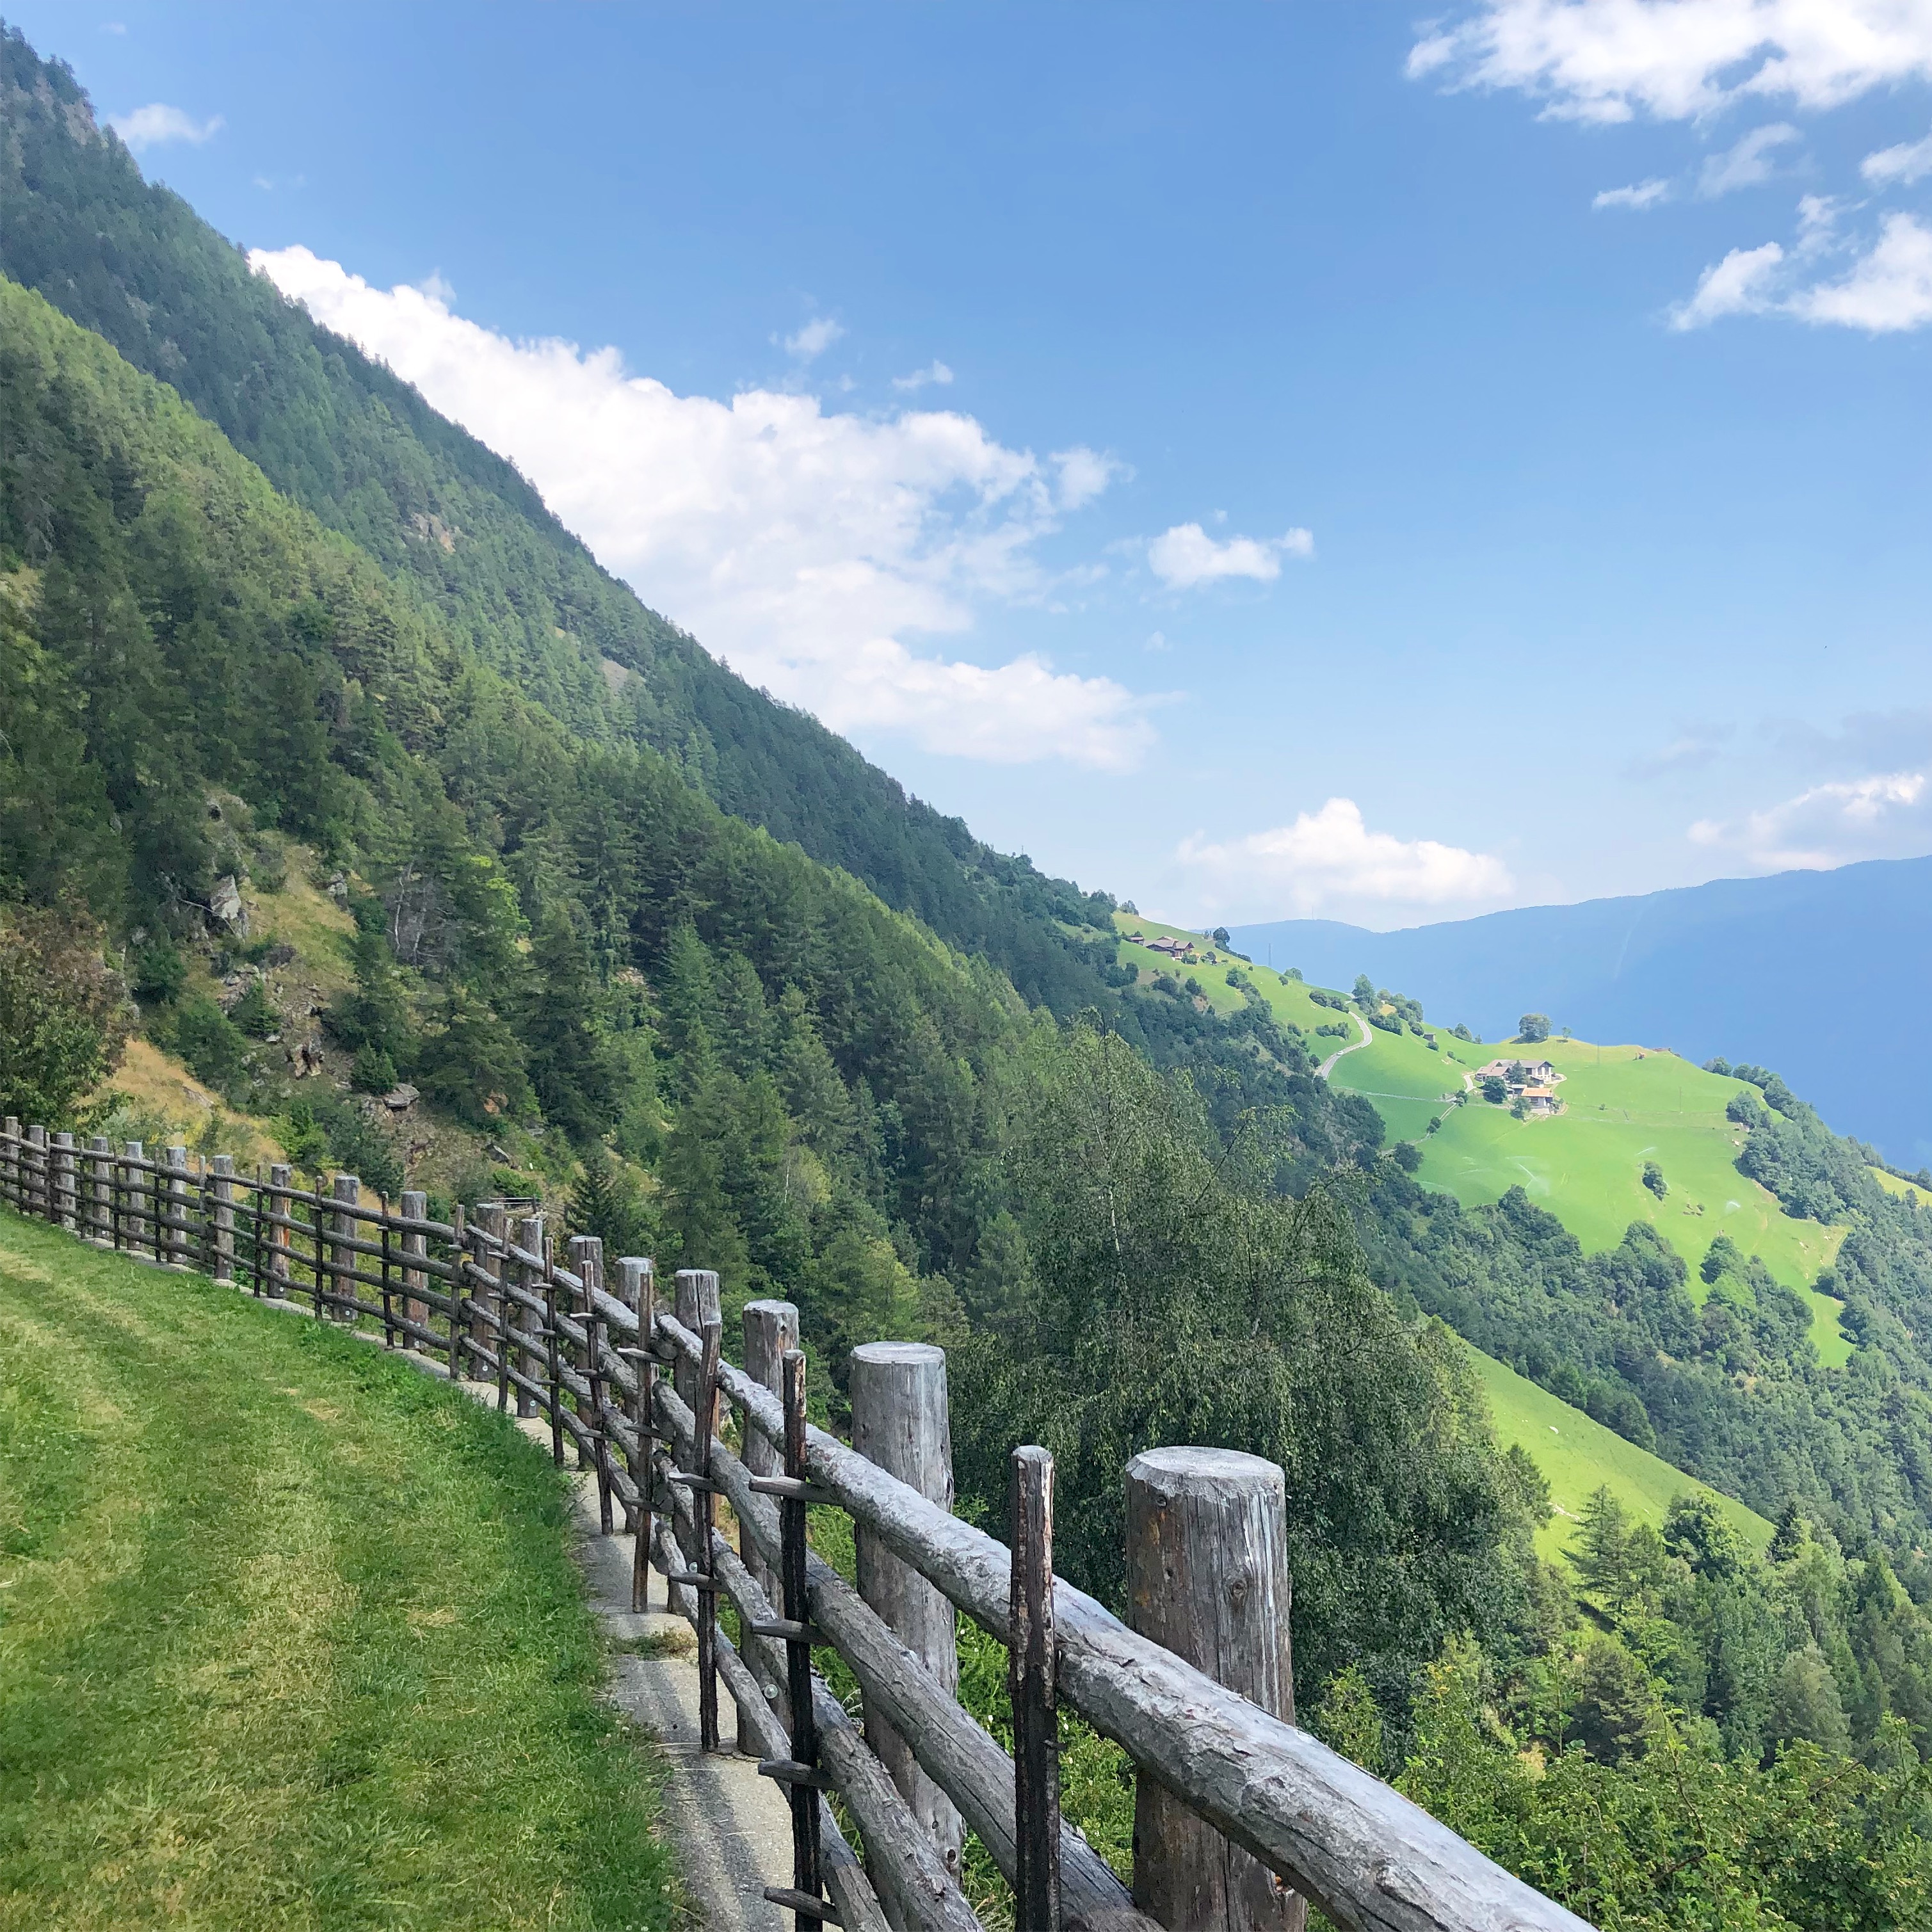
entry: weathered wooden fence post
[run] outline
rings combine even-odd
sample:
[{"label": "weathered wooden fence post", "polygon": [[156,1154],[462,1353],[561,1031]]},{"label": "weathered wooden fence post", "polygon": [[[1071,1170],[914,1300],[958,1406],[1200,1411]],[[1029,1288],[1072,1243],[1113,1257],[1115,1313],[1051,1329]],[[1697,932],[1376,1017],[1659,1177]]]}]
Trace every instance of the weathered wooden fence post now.
[{"label": "weathered wooden fence post", "polygon": [[497,1285],[473,1299],[472,1339],[488,1336],[488,1346],[496,1363],[497,1402],[500,1412],[508,1404],[508,1330],[512,1308],[504,1288],[509,1278],[509,1264],[502,1250],[508,1233],[507,1210],[501,1202],[480,1202],[476,1204],[473,1227],[478,1236],[476,1244],[479,1262],[486,1265]]},{"label": "weathered wooden fence post", "polygon": [[[714,1270],[680,1269],[676,1274],[674,1312],[677,1322],[694,1335],[701,1336],[705,1321],[716,1317],[722,1320],[718,1277]],[[700,1429],[709,1428],[715,1433],[716,1418],[698,1414],[700,1367],[680,1354],[673,1364],[674,1390],[698,1418]]]},{"label": "weathered wooden fence post", "polygon": [[267,1202],[271,1225],[268,1231],[267,1294],[270,1299],[284,1300],[288,1297],[290,1275],[290,1228],[285,1224],[292,1218],[292,1204],[287,1193],[292,1184],[292,1168],[287,1164],[271,1164]]},{"label": "weathered wooden fence post", "polygon": [[166,1172],[164,1200],[157,1200],[164,1232],[165,1258],[169,1266],[179,1268],[188,1264],[188,1150],[184,1144],[172,1144],[165,1148],[164,1163]]},{"label": "weathered wooden fence post", "polygon": [[[538,1258],[538,1265],[517,1263],[513,1276],[506,1274],[527,1295],[541,1295],[544,1270],[541,1264],[545,1238],[545,1219],[541,1214],[522,1216],[515,1222],[515,1245],[526,1253]],[[530,1373],[541,1336],[542,1320],[536,1310],[520,1301],[512,1310],[506,1294],[505,1300],[511,1330],[518,1338],[516,1368],[526,1381],[532,1378]],[[517,1389],[517,1413],[519,1419],[529,1419],[537,1414],[538,1402],[525,1387]]]},{"label": "weathered wooden fence post", "polygon": [[653,1393],[656,1380],[656,1291],[654,1262],[648,1258],[628,1257],[620,1258],[620,1298],[639,1318],[638,1346],[629,1352],[637,1382],[632,1418],[638,1448],[628,1466],[637,1494],[631,1526],[634,1541],[632,1608],[639,1614],[647,1610],[653,1526],[652,1503],[653,1444],[656,1428]]},{"label": "weathered wooden fence post", "polygon": [[122,1225],[125,1234],[125,1250],[137,1255],[143,1252],[145,1174],[140,1164],[144,1160],[143,1144],[137,1140],[124,1142],[119,1175]]},{"label": "weathered wooden fence post", "polygon": [[4,1116],[4,1137],[0,1137],[0,1186],[4,1186],[4,1198],[8,1204],[17,1210],[22,1205],[20,1184],[20,1124],[17,1116]]},{"label": "weathered wooden fence post", "polygon": [[[594,1384],[598,1368],[591,1349],[597,1293],[604,1288],[604,1245],[601,1238],[580,1234],[569,1238],[569,1270],[582,1283],[569,1312],[584,1329],[584,1341],[578,1354],[575,1367],[587,1384]],[[599,1466],[600,1510],[605,1534],[610,1532],[610,1505],[608,1492]],[[596,1462],[594,1449],[587,1453],[580,1435],[577,1438],[578,1468],[582,1469]],[[579,1403],[579,1420],[586,1420],[582,1403]]]},{"label": "weathered wooden fence post", "polygon": [[1016,1844],[1015,1932],[1060,1932],[1059,1759],[1053,1616],[1053,1457],[1045,1448],[1028,1446],[1014,1450],[1010,1462],[1010,1515],[1012,1540],[1010,1589],[1008,1682],[1014,1730]]},{"label": "weathered wooden fence post", "polygon": [[54,1135],[52,1154],[54,1210],[57,1223],[64,1231],[72,1232],[76,1229],[78,1197],[74,1135],[64,1130]]},{"label": "weathered wooden fence post", "polygon": [[212,1159],[212,1279],[222,1283],[232,1283],[234,1276],[235,1226],[232,1156],[217,1154]]},{"label": "weathered wooden fence post", "polygon": [[91,1137],[87,1154],[87,1168],[90,1181],[91,1208],[88,1222],[90,1240],[95,1244],[111,1246],[113,1244],[112,1179],[110,1143],[104,1136]]},{"label": "weathered wooden fence post", "polygon": [[[850,1384],[854,1447],[862,1455],[949,1510],[954,1493],[944,1351],[926,1344],[872,1342],[856,1347],[851,1354]],[[860,1593],[950,1693],[956,1692],[958,1670],[954,1612],[948,1600],[860,1525],[855,1540]],[[919,1766],[910,1748],[868,1701],[866,1713],[866,1734],[912,1810],[931,1834],[950,1873],[958,1876],[963,1829],[957,1810]]]},{"label": "weathered wooden fence post", "polygon": [[[1291,1588],[1286,1562],[1285,1479],[1281,1468],[1263,1459],[1232,1450],[1175,1446],[1136,1456],[1126,1470],[1128,1618],[1132,1628],[1275,1717],[1294,1720],[1289,1620]],[[1234,1846],[1149,1777],[1136,1780],[1134,1900],[1171,1932],[1303,1932],[1307,1906],[1254,1857]]]},{"label": "weathered wooden fence post", "polygon": [[48,1216],[50,1197],[48,1171],[46,1130],[43,1124],[30,1124],[26,1130],[28,1184],[27,1197],[22,1208],[44,1219]]},{"label": "weathered wooden fence post", "polygon": [[[772,1298],[748,1302],[742,1315],[745,1371],[752,1378],[783,1399],[782,1361],[786,1352],[800,1348],[800,1313],[795,1304]],[[770,1441],[746,1419],[741,1457],[752,1475],[765,1478],[783,1473],[783,1445]],[[776,1572],[765,1561],[747,1529],[740,1528],[740,1544],[743,1562],[767,1597],[776,1603],[782,1590]]]},{"label": "weathered wooden fence post", "polygon": [[[427,1282],[423,1270],[410,1266],[411,1262],[427,1257],[427,1238],[421,1230],[405,1230],[400,1238],[403,1266],[404,1316],[406,1322],[427,1328],[430,1311],[427,1304],[420,1298]],[[399,1196],[399,1213],[404,1220],[422,1221],[428,1218],[428,1196],[424,1191],[404,1190]],[[425,1345],[418,1336],[406,1332],[403,1346],[406,1352],[424,1352]],[[460,1283],[452,1280],[448,1286],[452,1306],[460,1299]],[[452,1381],[458,1378],[452,1354]]]},{"label": "weathered wooden fence post", "polygon": [[[330,1215],[331,1232],[338,1239],[331,1249],[329,1264],[330,1294],[335,1298],[353,1298],[357,1286],[351,1272],[357,1266],[354,1250],[340,1244],[356,1238],[356,1222],[354,1210],[359,1203],[360,1179],[352,1174],[338,1172],[332,1178],[331,1196],[339,1205]],[[332,1318],[352,1324],[356,1319],[356,1310],[338,1303]]]}]

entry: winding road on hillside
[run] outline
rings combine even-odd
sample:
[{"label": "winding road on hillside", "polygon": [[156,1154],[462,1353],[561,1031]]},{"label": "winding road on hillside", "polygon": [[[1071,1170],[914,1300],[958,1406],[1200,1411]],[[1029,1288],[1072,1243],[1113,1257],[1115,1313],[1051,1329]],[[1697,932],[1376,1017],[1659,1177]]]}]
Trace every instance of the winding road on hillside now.
[{"label": "winding road on hillside", "polygon": [[1360,1015],[1352,1012],[1348,1016],[1353,1019],[1360,1033],[1359,1039],[1350,1044],[1339,1048],[1320,1064],[1317,1076],[1326,1079],[1340,1059],[1370,1044],[1372,1036],[1370,1027]]}]

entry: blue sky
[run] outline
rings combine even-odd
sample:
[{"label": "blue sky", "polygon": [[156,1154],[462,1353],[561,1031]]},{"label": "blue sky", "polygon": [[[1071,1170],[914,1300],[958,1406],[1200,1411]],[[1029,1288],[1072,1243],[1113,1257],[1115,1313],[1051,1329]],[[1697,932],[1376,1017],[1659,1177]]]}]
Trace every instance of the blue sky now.
[{"label": "blue sky", "polygon": [[10,9],[40,51],[64,56],[143,160],[331,324],[356,335],[526,471],[608,565],[756,681],[817,711],[924,796],[1048,867],[1191,922],[1316,914],[1379,926],[1932,848],[1932,0],[1480,0],[1423,13],[1340,0],[1184,7],[109,4]]}]

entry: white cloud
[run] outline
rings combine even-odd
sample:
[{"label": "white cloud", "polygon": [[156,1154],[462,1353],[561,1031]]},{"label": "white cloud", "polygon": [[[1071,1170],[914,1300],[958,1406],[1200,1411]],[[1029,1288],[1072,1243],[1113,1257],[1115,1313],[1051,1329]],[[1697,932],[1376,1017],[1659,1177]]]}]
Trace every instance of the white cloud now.
[{"label": "white cloud", "polygon": [[1747,134],[1731,148],[1706,158],[1699,176],[1698,192],[1703,199],[1713,199],[1771,180],[1774,172],[1774,150],[1802,138],[1797,128],[1782,122],[1760,127]]},{"label": "white cloud", "polygon": [[1932,231],[1910,214],[1894,212],[1885,217],[1878,238],[1840,279],[1798,287],[1790,272],[1796,265],[1832,249],[1836,205],[1817,196],[1800,203],[1800,236],[1796,250],[1790,254],[1774,242],[1749,250],[1734,250],[1702,274],[1693,297],[1670,312],[1670,326],[1680,331],[1698,328],[1728,315],[1774,313],[1816,325],[1852,327],[1874,334],[1904,332],[1932,322]]},{"label": "white cloud", "polygon": [[1617,208],[1639,212],[1662,202],[1670,196],[1670,184],[1666,179],[1654,178],[1638,183],[1601,191],[1593,198],[1592,206],[1594,209]]},{"label": "white cloud", "polygon": [[1932,834],[1926,773],[1904,771],[1816,784],[1790,800],[1736,821],[1700,820],[1688,829],[1692,842],[1736,851],[1753,866],[1764,869],[1826,869],[1858,860],[1924,850]]},{"label": "white cloud", "polygon": [[1670,311],[1670,326],[1678,332],[1694,329],[1727,315],[1762,312],[1774,305],[1768,290],[1775,273],[1785,259],[1784,250],[1772,242],[1750,250],[1732,250],[1720,262],[1703,271],[1692,298]]},{"label": "white cloud", "polygon": [[1269,583],[1279,577],[1283,556],[1312,556],[1314,545],[1311,532],[1293,527],[1277,539],[1260,539],[1237,536],[1217,544],[1197,522],[1172,527],[1148,544],[1148,562],[1155,574],[1171,589],[1186,589],[1220,580],[1243,578]]},{"label": "white cloud", "polygon": [[892,388],[903,392],[915,392],[929,385],[950,386],[955,380],[954,373],[950,367],[936,359],[929,366],[904,376],[892,379]]},{"label": "white cloud", "polygon": [[983,602],[1040,598],[1046,585],[1032,546],[1058,525],[1074,452],[1049,464],[1000,444],[970,416],[912,410],[884,420],[826,411],[814,396],[752,389],[724,400],[676,394],[660,382],[627,373],[615,349],[586,352],[561,340],[514,340],[468,321],[422,288],[376,289],[304,248],[252,255],[251,264],[521,469],[599,559],[752,679],[842,730],[901,730],[929,749],[1006,762],[1060,756],[1092,767],[1130,769],[1153,739],[1144,703],[1113,680],[1060,674],[1032,654],[993,667],[914,653],[905,638],[968,632]]},{"label": "white cloud", "polygon": [[1743,96],[1786,99],[1806,110],[1832,108],[1877,88],[1932,77],[1932,0],[1482,0],[1467,19],[1427,28],[1408,58],[1412,76],[1439,76],[1452,86],[1515,88],[1543,99],[1550,116],[1598,122],[1624,122],[1642,112],[1666,120],[1700,118]]},{"label": "white cloud", "polygon": [[1273,906],[1276,916],[1311,916],[1340,907],[1382,905],[1422,907],[1490,903],[1510,895],[1515,883],[1501,859],[1426,839],[1406,840],[1367,828],[1358,806],[1347,798],[1332,797],[1316,813],[1301,813],[1291,824],[1255,833],[1226,844],[1209,843],[1197,836],[1183,842],[1178,854],[1183,865],[1194,873],[1213,910],[1223,910],[1232,898],[1248,907]]},{"label": "white cloud", "polygon": [[1932,321],[1932,232],[1909,214],[1894,213],[1886,217],[1878,242],[1838,282],[1820,284],[1796,295],[1786,305],[1790,314],[1813,323],[1843,325],[1880,334],[1912,330]]},{"label": "white cloud", "polygon": [[842,325],[830,317],[818,317],[806,323],[796,333],[784,339],[783,346],[787,353],[802,362],[811,362],[842,337],[846,332]]},{"label": "white cloud", "polygon": [[152,146],[179,140],[197,146],[207,142],[226,124],[219,115],[200,122],[178,107],[158,103],[142,106],[125,115],[110,118],[109,124],[130,149],[138,152]]},{"label": "white cloud", "polygon": [[1861,164],[1861,172],[1866,180],[1877,185],[1898,184],[1910,185],[1932,173],[1932,133],[1916,143],[1896,145],[1868,155]]},{"label": "white cloud", "polygon": [[1127,466],[1108,456],[1080,446],[1052,453],[1049,459],[1058,472],[1057,492],[1061,508],[1076,510],[1100,495],[1112,482],[1129,473]]}]

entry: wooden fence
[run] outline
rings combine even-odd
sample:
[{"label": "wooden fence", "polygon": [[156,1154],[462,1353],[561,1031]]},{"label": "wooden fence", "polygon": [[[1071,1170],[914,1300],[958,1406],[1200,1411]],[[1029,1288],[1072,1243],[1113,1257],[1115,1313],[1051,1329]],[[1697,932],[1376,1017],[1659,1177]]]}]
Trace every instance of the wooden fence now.
[{"label": "wooden fence", "polygon": [[[667,1299],[650,1259],[622,1258],[608,1276],[599,1241],[576,1237],[559,1261],[542,1214],[497,1202],[434,1221],[419,1192],[368,1206],[353,1175],[304,1188],[287,1166],[238,1174],[232,1161],[50,1133],[8,1118],[0,1131],[0,1200],[97,1245],[206,1275],[440,1360],[453,1379],[494,1385],[499,1406],[548,1420],[553,1456],[594,1473],[604,1530],[634,1536],[635,1606],[655,1567],[697,1634],[703,1744],[720,1748],[719,1684],[735,1706],[736,1740],[789,1794],[794,1869],[765,1896],[794,1912],[800,1932],[978,1932],[958,1880],[962,1832],[976,1832],[1014,1892],[1017,1932],[1298,1932],[1310,1899],[1351,1932],[1589,1932],[1582,1920],[1514,1878],[1408,1801],[1292,1724],[1280,1471],[1254,1458],[1204,1449],[1150,1451],[1127,1470],[1132,1628],[1052,1572],[1053,1463],[1043,1449],[1018,1448],[1010,1461],[1012,1549],[952,1515],[943,1352],[922,1346],[874,1343],[854,1352],[852,1445],[808,1425],[796,1309],[766,1300],[743,1311],[743,1369],[724,1360],[717,1276],[680,1270]],[[1063,1702],[1126,1750],[1137,1770],[1135,1880],[1127,1886],[1059,1813],[1057,1707]],[[1016,1749],[1010,1756],[956,1700],[956,1610],[1007,1646]],[[848,1511],[855,1527],[860,1581],[851,1586],[808,1547],[807,1510],[823,1504]],[[862,1730],[812,1668],[814,1647],[842,1657],[863,1693]],[[863,1862],[820,1798],[836,1792],[863,1843]],[[721,1498],[736,1518],[736,1547],[715,1520]],[[718,1624],[721,1597],[736,1612],[738,1642]],[[719,1434],[728,1409],[738,1421],[736,1449]]]}]

